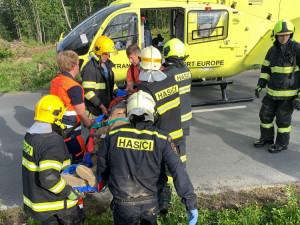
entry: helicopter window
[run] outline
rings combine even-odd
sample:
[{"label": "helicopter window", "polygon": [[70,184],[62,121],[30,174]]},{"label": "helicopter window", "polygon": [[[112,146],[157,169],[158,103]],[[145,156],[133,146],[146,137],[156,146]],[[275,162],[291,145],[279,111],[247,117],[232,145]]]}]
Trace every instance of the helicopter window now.
[{"label": "helicopter window", "polygon": [[122,8],[130,6],[130,4],[125,4],[123,5],[115,5],[106,7],[100,10],[85,20],[75,28],[58,44],[57,48],[57,52],[63,51],[66,50],[71,50],[75,51],[78,55],[83,55],[87,53],[90,47],[90,45],[94,37],[97,33],[104,20],[110,15],[117,10],[121,9]]},{"label": "helicopter window", "polygon": [[189,43],[195,43],[213,41],[227,38],[228,16],[228,11],[218,10],[220,11],[193,11],[189,12],[188,21],[188,39]]},{"label": "helicopter window", "polygon": [[118,50],[125,50],[129,45],[133,44],[137,44],[138,40],[138,19],[137,14],[133,13],[125,13],[117,16],[112,19],[106,28],[103,34],[104,35],[109,37],[114,41],[115,45]]}]

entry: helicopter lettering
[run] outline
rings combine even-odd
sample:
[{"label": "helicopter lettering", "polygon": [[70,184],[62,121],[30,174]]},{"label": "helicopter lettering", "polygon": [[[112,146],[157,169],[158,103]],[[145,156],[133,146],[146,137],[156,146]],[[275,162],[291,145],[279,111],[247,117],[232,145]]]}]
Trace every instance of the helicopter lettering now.
[{"label": "helicopter lettering", "polygon": [[115,64],[115,66],[117,69],[128,68],[129,68],[130,64]]},{"label": "helicopter lettering", "polygon": [[215,66],[215,67],[224,65],[224,60],[213,60],[211,61],[197,61],[197,65],[198,67],[202,67]]}]

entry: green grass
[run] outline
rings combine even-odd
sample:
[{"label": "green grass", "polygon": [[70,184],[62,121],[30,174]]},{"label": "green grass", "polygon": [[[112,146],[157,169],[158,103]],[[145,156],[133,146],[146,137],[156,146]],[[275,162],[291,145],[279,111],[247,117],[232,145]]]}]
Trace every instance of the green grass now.
[{"label": "green grass", "polygon": [[[56,60],[56,50],[48,51],[32,55],[32,59],[29,59],[25,61],[20,60],[6,59],[0,63],[0,75],[1,79],[0,86],[0,93],[11,92],[29,91],[38,90],[49,89],[50,85],[50,81],[58,74],[58,70]],[[38,67],[40,64],[40,70]]]},{"label": "green grass", "polygon": [[[287,225],[300,224],[300,196],[295,195],[296,186],[290,186],[283,189],[285,192],[285,197],[281,200],[266,203],[260,202],[261,203],[255,202],[250,204],[238,205],[232,208],[209,209],[199,206],[198,211],[199,215],[197,224],[214,225],[214,224],[223,225]],[[166,216],[158,215],[158,225],[181,225],[188,224],[187,214],[184,206],[181,202],[178,196],[173,195],[169,212]],[[109,207],[107,210],[100,215],[93,209],[86,213],[88,218],[83,225],[113,225],[112,212]],[[217,201],[218,195],[212,196],[212,201]],[[39,223],[31,223],[35,220],[31,220],[32,221],[28,224],[35,225]]]}]

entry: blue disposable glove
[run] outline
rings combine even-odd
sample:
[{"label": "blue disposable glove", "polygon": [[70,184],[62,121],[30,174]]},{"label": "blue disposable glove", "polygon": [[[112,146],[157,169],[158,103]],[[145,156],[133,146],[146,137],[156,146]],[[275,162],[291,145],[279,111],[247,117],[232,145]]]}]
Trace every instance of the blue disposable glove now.
[{"label": "blue disposable glove", "polygon": [[126,90],[118,90],[117,95],[116,93],[116,97],[119,97],[124,96],[128,93],[127,92]]},{"label": "blue disposable glove", "polygon": [[77,168],[79,164],[75,164],[71,165],[65,169],[62,173],[65,174],[74,174],[76,172],[76,168]]},{"label": "blue disposable glove", "polygon": [[187,211],[189,223],[189,225],[195,225],[197,222],[198,217],[198,213],[197,209],[193,209],[195,210],[191,210]]},{"label": "blue disposable glove", "polygon": [[92,153],[89,153],[85,155],[82,162],[79,164],[82,165],[88,164],[88,166],[86,167],[91,168],[93,165],[93,161],[92,163],[91,157]]},{"label": "blue disposable glove", "polygon": [[88,186],[80,187],[74,187],[72,188],[78,190],[78,192],[83,193],[94,192],[98,192],[98,187],[94,188],[89,185]]},{"label": "blue disposable glove", "polygon": [[105,113],[101,115],[98,115],[100,116],[95,119],[95,123],[98,123],[102,121],[106,114]]}]

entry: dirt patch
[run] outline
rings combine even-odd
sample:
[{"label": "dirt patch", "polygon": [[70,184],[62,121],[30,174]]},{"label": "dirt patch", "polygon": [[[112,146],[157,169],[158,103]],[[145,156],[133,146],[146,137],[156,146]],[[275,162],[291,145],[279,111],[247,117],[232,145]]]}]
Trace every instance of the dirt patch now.
[{"label": "dirt patch", "polygon": [[[225,209],[237,209],[237,206],[245,206],[257,203],[266,204],[281,200],[287,199],[286,191],[287,185],[278,187],[258,188],[248,189],[250,190],[229,191],[212,194],[200,193],[198,194],[199,198],[198,199],[198,205],[206,209],[210,209],[217,210],[224,208]],[[294,184],[295,190],[294,194],[300,197],[300,184]]]},{"label": "dirt patch", "polygon": [[35,53],[45,52],[56,49],[56,45],[39,46],[33,47],[30,46],[30,48],[28,45],[22,41],[18,41],[8,42],[2,39],[0,39],[0,45],[4,48],[11,50],[13,53],[13,59],[18,61],[22,61],[24,62],[29,61],[32,59],[32,55],[37,54]]},{"label": "dirt patch", "polygon": [[1,221],[0,219],[0,224],[7,225],[15,225],[26,224],[28,218],[25,214],[21,208],[13,208],[6,210],[0,213],[0,216],[2,213]]},{"label": "dirt patch", "polygon": [[[273,202],[287,199],[286,191],[287,185],[282,186],[259,188],[254,188],[245,190],[233,191],[225,191],[212,194],[206,193],[198,193],[198,206],[209,210],[232,209],[238,209],[238,206],[246,206],[257,203],[260,204],[264,204],[273,203]],[[27,224],[28,217],[24,213],[21,208],[15,208],[2,211],[0,211],[0,224],[7,225],[12,225]],[[96,199],[93,195],[89,195],[88,197],[84,199],[84,208],[85,212],[93,212],[93,214],[101,216],[108,208],[110,203],[107,199],[102,201]],[[292,185],[294,192],[295,196],[300,196],[300,184],[297,183]]]}]

